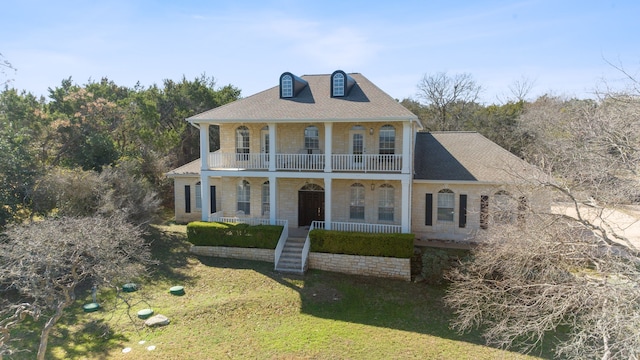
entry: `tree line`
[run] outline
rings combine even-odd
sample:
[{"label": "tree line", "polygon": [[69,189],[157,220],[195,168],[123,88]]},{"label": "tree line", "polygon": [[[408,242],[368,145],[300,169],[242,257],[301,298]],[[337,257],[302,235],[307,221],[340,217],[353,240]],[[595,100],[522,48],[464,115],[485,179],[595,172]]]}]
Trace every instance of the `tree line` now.
[{"label": "tree line", "polygon": [[[47,184],[41,181],[52,178],[46,175],[55,172],[59,175],[77,170],[99,172],[126,162],[132,175],[147,182],[166,204],[171,204],[171,186],[162,176],[167,171],[199,157],[199,133],[183,119],[240,98],[240,90],[232,85],[217,87],[214,78],[203,75],[192,80],[184,78],[180,81],[164,80],[161,86],[155,85],[145,87],[138,84],[132,88],[121,86],[106,78],[81,85],[74,83],[71,78],[62,80],[61,84],[49,90],[48,98],[34,96],[30,93],[7,87],[0,93],[0,150],[4,155],[0,161],[0,182],[5,185],[0,191],[0,196],[3,206],[0,210],[0,226],[28,215],[44,210],[42,197],[36,197]],[[213,143],[210,148],[215,149],[219,144]],[[218,136],[211,136],[212,141],[217,141]]]}]

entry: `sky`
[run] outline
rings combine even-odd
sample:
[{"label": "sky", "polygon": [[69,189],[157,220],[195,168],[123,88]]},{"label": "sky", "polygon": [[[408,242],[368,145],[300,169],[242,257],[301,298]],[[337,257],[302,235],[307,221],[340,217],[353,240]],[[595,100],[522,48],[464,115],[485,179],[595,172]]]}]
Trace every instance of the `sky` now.
[{"label": "sky", "polygon": [[68,77],[80,85],[106,77],[121,86],[162,84],[163,79],[180,80],[184,77],[191,80],[203,74],[215,78],[217,86],[232,85],[240,89],[245,97],[277,85],[279,76],[287,71],[299,76],[309,74],[329,74],[336,70],[360,73],[396,99],[417,98],[417,85],[424,76],[444,72],[450,75],[469,73],[482,89],[480,102],[499,103],[513,97],[509,88],[522,81],[532,84],[529,99],[545,94],[583,98],[592,97],[596,89],[606,85],[615,88],[624,86],[622,73],[610,64],[622,67],[631,74],[640,74],[640,0],[575,0],[467,1],[463,0],[379,1],[304,1],[280,0],[224,1],[119,0],[97,1],[3,0],[0,6],[0,52],[18,71],[3,75],[12,79],[11,87],[44,96]]}]

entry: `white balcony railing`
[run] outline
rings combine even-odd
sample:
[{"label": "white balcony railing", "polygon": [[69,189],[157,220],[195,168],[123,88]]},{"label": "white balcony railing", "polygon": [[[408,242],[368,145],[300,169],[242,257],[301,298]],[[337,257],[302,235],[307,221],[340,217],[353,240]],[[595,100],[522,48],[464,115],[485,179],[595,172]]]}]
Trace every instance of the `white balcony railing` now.
[{"label": "white balcony railing", "polygon": [[[366,154],[362,155],[342,154],[333,154],[329,156],[331,163],[329,169],[333,171],[374,172],[400,172],[402,169],[402,155],[376,155]],[[262,153],[227,153],[215,152],[209,155],[209,169],[252,170],[268,170],[270,167],[270,155]],[[282,171],[324,171],[327,156],[323,154],[276,154],[274,169]]]},{"label": "white balcony railing", "polygon": [[390,172],[400,172],[402,168],[402,155],[377,155],[365,154],[361,155],[341,154],[332,154],[332,169],[335,171],[339,171]]}]

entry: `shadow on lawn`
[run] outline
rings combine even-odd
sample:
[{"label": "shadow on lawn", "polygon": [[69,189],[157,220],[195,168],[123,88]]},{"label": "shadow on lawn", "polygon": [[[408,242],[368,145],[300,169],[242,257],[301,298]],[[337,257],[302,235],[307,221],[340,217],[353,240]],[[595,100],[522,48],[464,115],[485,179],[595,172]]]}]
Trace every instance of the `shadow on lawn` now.
[{"label": "shadow on lawn", "polygon": [[184,281],[193,280],[185,272],[179,270],[189,267],[188,261],[190,244],[185,241],[185,236],[183,233],[164,231],[155,227],[151,227],[147,236],[148,239],[152,239],[151,247],[152,257],[159,262],[152,270],[148,276],[151,282],[174,281]]},{"label": "shadow on lawn", "polygon": [[[298,292],[301,300],[301,312],[316,317],[419,333],[457,341],[462,341],[485,346],[485,341],[477,331],[460,335],[448,326],[454,316],[453,312],[445,306],[442,299],[446,292],[446,286],[433,286],[425,284],[378,278],[350,275],[314,270],[308,271],[304,276],[278,273],[273,270],[273,264],[264,262],[196,256],[203,265],[215,267],[254,270],[269,278]],[[553,355],[547,344],[543,350],[532,353],[532,355],[551,359]]]}]

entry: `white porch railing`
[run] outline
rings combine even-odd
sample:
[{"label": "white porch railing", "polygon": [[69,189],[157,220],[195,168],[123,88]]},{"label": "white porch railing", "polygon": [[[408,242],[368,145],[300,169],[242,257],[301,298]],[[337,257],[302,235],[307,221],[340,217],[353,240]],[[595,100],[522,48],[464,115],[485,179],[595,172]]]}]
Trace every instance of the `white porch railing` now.
[{"label": "white porch railing", "polygon": [[400,172],[402,168],[402,155],[374,155],[368,154],[362,155],[332,154],[332,169],[335,171],[339,171],[390,172]]},{"label": "white porch railing", "polygon": [[[375,172],[401,172],[402,168],[402,155],[371,155],[331,154],[331,171]],[[268,170],[271,159],[269,154],[259,153],[222,153],[218,151],[209,154],[209,167],[212,169],[235,169],[258,170]],[[275,154],[275,166],[276,170],[298,171],[325,171],[326,154]]]},{"label": "white porch railing", "polygon": [[[373,224],[367,223],[334,222],[331,222],[331,230],[350,232],[384,233],[402,233],[402,227],[399,225]],[[325,229],[326,226],[324,221],[313,221],[312,225],[314,228]]]}]

